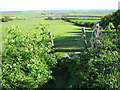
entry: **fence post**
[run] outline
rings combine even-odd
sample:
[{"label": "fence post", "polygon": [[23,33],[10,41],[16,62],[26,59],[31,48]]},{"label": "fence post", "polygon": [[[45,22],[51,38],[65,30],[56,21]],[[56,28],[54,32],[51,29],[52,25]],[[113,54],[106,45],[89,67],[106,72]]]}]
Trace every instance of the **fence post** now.
[{"label": "fence post", "polygon": [[100,35],[100,27],[98,22],[95,26],[93,38],[94,38],[93,48],[97,47],[98,44],[97,43],[98,40]]},{"label": "fence post", "polygon": [[85,27],[83,27],[82,30],[82,36],[84,43],[85,49],[87,49],[88,48],[87,43],[86,36]]},{"label": "fence post", "polygon": [[52,34],[52,32],[47,33],[49,34],[50,41],[52,45],[52,49],[54,45]]}]

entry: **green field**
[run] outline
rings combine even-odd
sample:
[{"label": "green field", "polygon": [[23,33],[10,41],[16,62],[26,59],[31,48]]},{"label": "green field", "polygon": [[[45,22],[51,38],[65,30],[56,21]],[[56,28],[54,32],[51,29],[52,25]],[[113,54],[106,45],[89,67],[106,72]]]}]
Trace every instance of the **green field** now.
[{"label": "green field", "polygon": [[59,12],[53,12],[39,11],[28,11],[30,12],[26,11],[28,12],[24,12],[10,13],[0,13],[1,16],[0,17],[3,16],[15,16],[21,18],[30,18],[43,15],[43,16],[46,15],[60,16],[61,15],[84,15],[97,16],[104,16],[108,14],[108,13],[112,13],[110,12],[66,12],[68,11],[64,12],[66,11],[62,12],[63,11]]},{"label": "green field", "polygon": [[[107,14],[108,13],[102,12],[103,13],[93,12],[78,12],[80,13],[76,12],[77,13],[70,12],[72,13],[68,12],[58,12],[60,13],[56,12],[20,12],[18,13],[3,13],[2,16],[14,16],[19,18],[23,18],[20,20],[15,20],[7,22],[2,23],[1,21],[0,23],[2,26],[2,34],[3,40],[4,42],[4,38],[9,34],[6,33],[7,27],[13,26],[16,27],[14,26],[19,26],[22,32],[25,33],[30,30],[35,30],[36,25],[38,25],[40,23],[47,25],[48,25],[48,30],[53,33],[54,38],[55,36],[54,43],[57,45],[64,43],[68,43],[78,41],[82,41],[82,36],[81,29],[83,27],[73,25],[72,23],[66,22],[62,20],[44,20],[45,17],[48,17],[44,15],[52,15],[54,17],[59,17],[60,19],[60,15],[90,15],[95,16],[93,15],[103,16]],[[89,22],[97,22],[101,20],[87,20],[90,19],[99,19],[101,18],[91,17],[93,18],[89,17],[68,17],[73,19],[70,19],[74,21]],[[79,48],[83,47],[83,42],[81,42],[80,46],[79,44],[76,45],[72,44],[68,46],[63,46],[59,48]],[[87,40],[90,40],[90,36],[91,36],[92,29],[87,27],[86,30]],[[24,18],[28,18],[24,20],[23,20]],[[85,20],[80,20],[82,19],[87,19]],[[38,18],[35,18],[36,17]]]},{"label": "green field", "polygon": [[[4,39],[7,35],[6,31],[7,27],[12,26],[19,26],[22,32],[25,33],[30,30],[35,30],[35,25],[38,25],[40,23],[47,24],[45,25],[49,24],[48,29],[49,31],[53,33],[53,35],[55,38],[54,43],[55,41],[55,44],[65,43],[77,41],[82,40],[81,34],[81,30],[79,30],[83,27],[80,27],[73,25],[70,23],[66,22],[62,20],[47,20],[36,19],[32,20],[16,20],[4,23],[2,23],[2,31],[3,41]],[[75,46],[74,44],[73,46]]]},{"label": "green field", "polygon": [[41,15],[41,12],[20,12],[16,13],[2,13],[2,16],[15,16],[21,18],[30,18]]},{"label": "green field", "polygon": [[[104,11],[102,12],[90,12],[84,11],[86,12],[80,11],[77,12],[73,11],[69,12],[60,10],[60,12],[25,12],[7,13],[3,13],[0,17],[0,38],[0,49],[2,58],[2,68],[0,68],[2,72],[0,76],[1,80],[2,80],[1,85],[2,88],[32,88],[87,88],[109,88],[111,89],[120,87],[120,79],[118,78],[120,75],[120,46],[119,39],[120,35],[119,29],[120,29],[119,25],[120,10],[112,14],[114,16],[107,16],[102,19],[100,17],[109,13]],[[84,26],[86,33],[86,39],[88,40],[82,41],[85,39],[85,35],[82,35],[83,31],[82,30]],[[52,40],[50,36],[48,36],[49,32],[52,32],[53,39],[54,43],[51,44]],[[115,21],[115,24],[119,24],[115,30],[114,23],[109,21]],[[105,25],[106,29],[102,28],[102,24]],[[101,26],[95,24],[99,22]],[[100,16],[99,18],[95,16]],[[106,23],[111,22],[108,24]],[[12,27],[14,28],[7,28]]]}]

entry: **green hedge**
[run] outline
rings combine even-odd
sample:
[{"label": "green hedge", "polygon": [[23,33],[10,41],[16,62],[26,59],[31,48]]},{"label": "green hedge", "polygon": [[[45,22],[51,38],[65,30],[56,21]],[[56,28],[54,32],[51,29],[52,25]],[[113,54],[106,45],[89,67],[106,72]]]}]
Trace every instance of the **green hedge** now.
[{"label": "green hedge", "polygon": [[120,10],[117,10],[117,11],[111,14],[109,14],[105,16],[101,19],[100,24],[103,28],[107,28],[106,27],[109,23],[110,22],[111,22],[115,25],[116,29],[119,24],[120,26]]},{"label": "green hedge", "polygon": [[120,49],[119,51],[120,45],[120,40],[113,38],[117,35],[120,35],[120,33],[116,33],[113,29],[112,33],[108,33],[104,35],[105,39],[101,41],[102,45],[98,45],[98,48],[96,49],[89,49],[89,51],[86,51],[79,54],[75,59],[71,60],[63,60],[65,61],[61,64],[64,71],[65,69],[69,78],[68,81],[68,88],[98,88],[115,89],[119,89],[120,87],[120,77],[119,79],[120,73]]},{"label": "green hedge", "polygon": [[70,22],[78,26],[90,27],[94,27],[92,26],[97,22],[86,22],[76,21],[72,21],[72,19],[64,17],[65,18],[61,18],[61,19],[66,21],[69,22]]},{"label": "green hedge", "polygon": [[[51,69],[56,63],[55,55],[51,54],[47,54],[51,51],[52,44],[48,41],[50,40],[48,34],[48,33],[45,28],[40,26],[41,27],[37,27],[37,29],[30,31],[26,34],[21,33],[21,31],[18,27],[14,28],[15,27],[9,27],[7,30],[10,36],[6,38],[3,44],[2,61],[2,87],[5,88],[36,88],[40,87],[46,83],[51,79],[52,79],[51,73],[52,73]],[[41,33],[37,33],[38,30]]]}]

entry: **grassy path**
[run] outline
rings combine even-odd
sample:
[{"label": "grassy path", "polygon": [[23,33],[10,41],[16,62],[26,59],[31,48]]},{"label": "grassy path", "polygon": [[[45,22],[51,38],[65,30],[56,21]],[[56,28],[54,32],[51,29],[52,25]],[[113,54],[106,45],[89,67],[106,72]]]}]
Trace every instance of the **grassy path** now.
[{"label": "grassy path", "polygon": [[61,70],[63,69],[57,69],[54,71],[54,75],[52,76],[54,76],[54,80],[53,80],[46,84],[47,85],[43,87],[47,88],[67,88],[68,80],[68,76],[66,72],[64,71]]}]

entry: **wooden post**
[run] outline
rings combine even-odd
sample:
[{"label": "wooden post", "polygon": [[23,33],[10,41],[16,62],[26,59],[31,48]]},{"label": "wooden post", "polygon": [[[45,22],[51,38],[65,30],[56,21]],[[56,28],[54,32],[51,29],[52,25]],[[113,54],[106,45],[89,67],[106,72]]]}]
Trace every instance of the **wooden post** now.
[{"label": "wooden post", "polygon": [[53,37],[52,36],[52,32],[47,33],[49,34],[49,38],[52,39],[50,41],[52,45],[53,46],[54,46]]},{"label": "wooden post", "polygon": [[83,27],[82,30],[82,36],[84,43],[85,49],[89,48],[87,46],[86,34],[85,31],[85,27]]},{"label": "wooden post", "polygon": [[95,26],[94,32],[94,36],[93,34],[94,39],[93,48],[96,48],[98,44],[97,43],[98,38],[99,40],[100,32],[100,27],[98,22]]}]

